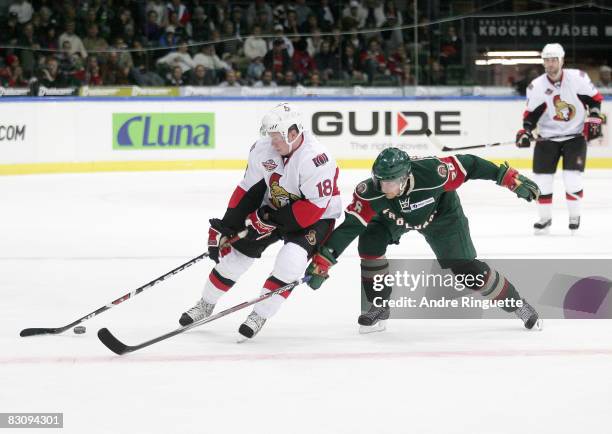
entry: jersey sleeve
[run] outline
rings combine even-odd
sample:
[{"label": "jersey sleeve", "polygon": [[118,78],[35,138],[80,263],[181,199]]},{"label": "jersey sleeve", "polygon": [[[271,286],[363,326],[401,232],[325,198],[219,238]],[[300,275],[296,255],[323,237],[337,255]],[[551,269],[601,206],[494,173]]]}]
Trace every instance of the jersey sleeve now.
[{"label": "jersey sleeve", "polygon": [[235,230],[243,229],[246,217],[249,213],[259,208],[261,205],[267,188],[263,174],[263,170],[257,163],[256,152],[256,143],[251,149],[246,170],[243,178],[235,189],[229,201],[227,209],[222,221],[229,227]]},{"label": "jersey sleeve", "polygon": [[306,228],[317,222],[322,216],[327,208],[332,197],[340,194],[337,185],[339,170],[333,160],[330,161],[326,154],[320,154],[314,158],[305,160],[300,168],[300,190],[302,194],[302,198],[278,210],[273,217],[274,221],[282,226],[285,231],[290,232]]},{"label": "jersey sleeve", "polygon": [[499,168],[494,163],[471,154],[462,154],[441,158],[439,159],[446,164],[447,176],[447,180],[443,185],[444,191],[451,191],[455,190],[468,180],[473,179],[496,180]]},{"label": "jersey sleeve", "polygon": [[377,213],[372,204],[371,201],[359,195],[356,188],[356,190],[353,194],[353,198],[351,203],[347,207],[345,213],[352,216],[360,223],[365,227]]},{"label": "jersey sleeve", "polygon": [[540,118],[546,109],[546,104],[543,93],[539,89],[536,82],[534,80],[527,88],[527,99],[526,108],[523,114],[523,128],[528,131],[531,131],[535,129]]},{"label": "jersey sleeve", "polygon": [[351,243],[356,238],[366,230],[368,224],[378,213],[381,207],[378,202],[379,197],[372,197],[372,186],[368,181],[364,181],[357,186],[353,194],[353,200],[347,207],[345,211],[345,220],[339,227],[335,229],[325,245],[327,247],[333,251],[337,258]]},{"label": "jersey sleeve", "polygon": [[577,71],[576,77],[576,88],[577,96],[586,107],[588,107],[589,111],[595,111],[599,113],[603,97],[593,84],[586,72],[582,71]]}]

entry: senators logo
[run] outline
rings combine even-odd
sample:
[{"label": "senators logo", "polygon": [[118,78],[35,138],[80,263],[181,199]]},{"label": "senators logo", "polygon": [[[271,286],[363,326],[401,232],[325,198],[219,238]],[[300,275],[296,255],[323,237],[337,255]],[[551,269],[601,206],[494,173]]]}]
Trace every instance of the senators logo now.
[{"label": "senators logo", "polygon": [[271,197],[270,199],[273,206],[277,209],[289,204],[300,199],[301,198],[286,191],[283,187],[280,186],[280,179],[282,175],[277,173],[273,173],[270,178],[269,185]]},{"label": "senators logo", "polygon": [[305,236],[306,239],[309,244],[313,246],[316,245],[316,234],[315,230],[310,230]]},{"label": "senators logo", "polygon": [[553,103],[555,108],[556,114],[552,119],[559,121],[569,121],[573,119],[576,113],[576,110],[574,106],[562,100],[559,95],[553,96]]}]

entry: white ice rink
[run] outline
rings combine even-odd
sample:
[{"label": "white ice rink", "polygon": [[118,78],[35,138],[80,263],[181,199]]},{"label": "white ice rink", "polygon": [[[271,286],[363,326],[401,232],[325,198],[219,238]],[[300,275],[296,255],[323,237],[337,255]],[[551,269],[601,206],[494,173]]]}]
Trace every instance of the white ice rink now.
[{"label": "white ice rink", "polygon": [[[612,387],[612,320],[548,320],[542,333],[525,331],[518,320],[391,320],[386,333],[358,335],[356,325],[359,303],[359,267],[355,244],[349,248],[319,292],[300,286],[255,340],[239,345],[235,343],[237,328],[250,310],[242,311],[127,356],[115,356],[98,341],[95,331],[104,326],[131,345],[175,328],[181,312],[196,301],[213,262],[204,261],[86,323],[88,333],[19,338],[19,331],[26,327],[57,327],[68,323],[205,251],[208,219],[222,214],[241,171],[214,172],[124,173],[0,177],[0,412],[64,412],[64,433],[306,433],[510,433],[602,433],[611,431]],[[612,258],[612,171],[587,171],[582,226],[578,235],[569,237],[562,184],[558,176],[552,235],[538,238],[530,234],[536,208],[490,182],[471,181],[459,190],[480,258],[531,257]],[[220,304],[221,309],[255,296],[271,268],[277,247],[272,247]],[[390,249],[389,257],[432,258],[432,253],[418,234],[408,234],[401,245]],[[340,185],[345,201],[365,171],[342,171]]]}]

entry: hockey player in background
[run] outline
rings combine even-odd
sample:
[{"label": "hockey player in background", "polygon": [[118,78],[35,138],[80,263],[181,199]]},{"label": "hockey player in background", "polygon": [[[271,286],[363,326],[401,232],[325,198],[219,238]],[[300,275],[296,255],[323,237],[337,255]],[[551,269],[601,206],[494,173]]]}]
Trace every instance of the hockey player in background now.
[{"label": "hockey player in background", "polygon": [[[300,114],[293,106],[284,103],[277,106],[263,117],[261,129],[262,137],[251,147],[246,172],[230,198],[228,207],[222,219],[211,219],[208,240],[209,255],[217,264],[210,273],[200,300],[180,317],[179,323],[184,326],[211,315],[217,302],[235,283],[268,246],[280,240],[284,241],[270,275],[263,284],[262,294],[272,291],[302,277],[310,259],[333,229],[336,220],[342,213],[341,199],[336,184],[339,171],[335,161],[323,145],[308,131],[304,130]],[[283,292],[256,304],[239,330],[243,338],[251,338],[259,332],[266,321],[276,313],[290,292]],[[245,228],[249,229],[246,237],[229,245],[226,241]]]},{"label": "hockey player in background", "polygon": [[[355,238],[359,236],[358,249],[361,260],[361,272],[362,288],[371,307],[357,319],[363,332],[384,330],[384,320],[388,319],[390,311],[388,307],[374,306],[374,296],[388,299],[392,290],[388,285],[380,292],[374,290],[374,275],[388,274],[389,264],[385,256],[388,245],[399,242],[402,235],[411,230],[420,232],[434,252],[442,269],[450,269],[455,274],[473,276],[471,289],[492,300],[502,300],[516,306],[503,309],[520,317],[527,329],[541,326],[538,314],[532,306],[522,299],[517,290],[503,275],[476,258],[476,251],[472,243],[467,219],[463,212],[456,189],[470,179],[491,180],[511,190],[519,197],[528,201],[537,200],[539,193],[537,185],[505,164],[500,166],[473,155],[459,155],[442,158],[435,157],[412,159],[402,150],[389,147],[380,153],[373,164],[372,177],[358,184],[354,191],[352,203],[346,209],[344,222],[336,229],[313,258],[306,272],[311,277],[307,284],[314,289],[319,288],[328,276],[329,269],[337,262],[339,256]],[[523,301],[522,307],[516,307],[518,299]]]},{"label": "hockey player in background", "polygon": [[552,220],[553,179],[560,157],[563,157],[563,176],[569,213],[569,229],[573,232],[580,227],[580,202],[583,196],[582,175],[586,164],[587,141],[600,137],[602,133],[601,95],[594,86],[586,73],[576,69],[564,69],[564,50],[560,44],[553,43],[545,46],[541,53],[546,73],[533,80],[527,89],[527,107],[523,115],[523,128],[517,132],[516,143],[517,147],[529,147],[534,139],[533,130],[538,128],[539,137],[535,145],[533,160],[534,179],[542,191],[538,202],[539,220],[534,224],[535,234],[548,233]]}]

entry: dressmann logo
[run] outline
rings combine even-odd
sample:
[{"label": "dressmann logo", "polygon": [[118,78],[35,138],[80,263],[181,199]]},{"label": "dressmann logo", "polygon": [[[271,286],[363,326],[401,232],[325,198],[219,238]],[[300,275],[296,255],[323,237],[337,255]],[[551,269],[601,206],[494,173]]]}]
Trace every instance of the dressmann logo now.
[{"label": "dressmann logo", "polygon": [[215,145],[214,133],[215,125],[214,113],[113,113],[113,149],[119,150],[134,149],[212,149]]},{"label": "dressmann logo", "polygon": [[348,134],[355,136],[373,136],[381,134],[385,136],[411,136],[424,135],[429,128],[437,135],[460,135],[460,111],[435,111],[431,114],[423,111],[400,111],[396,112],[388,111],[357,112],[351,111],[345,113],[334,111],[327,111],[323,112],[315,112],[312,117],[312,130],[314,134],[321,136],[340,136],[348,129]]}]

